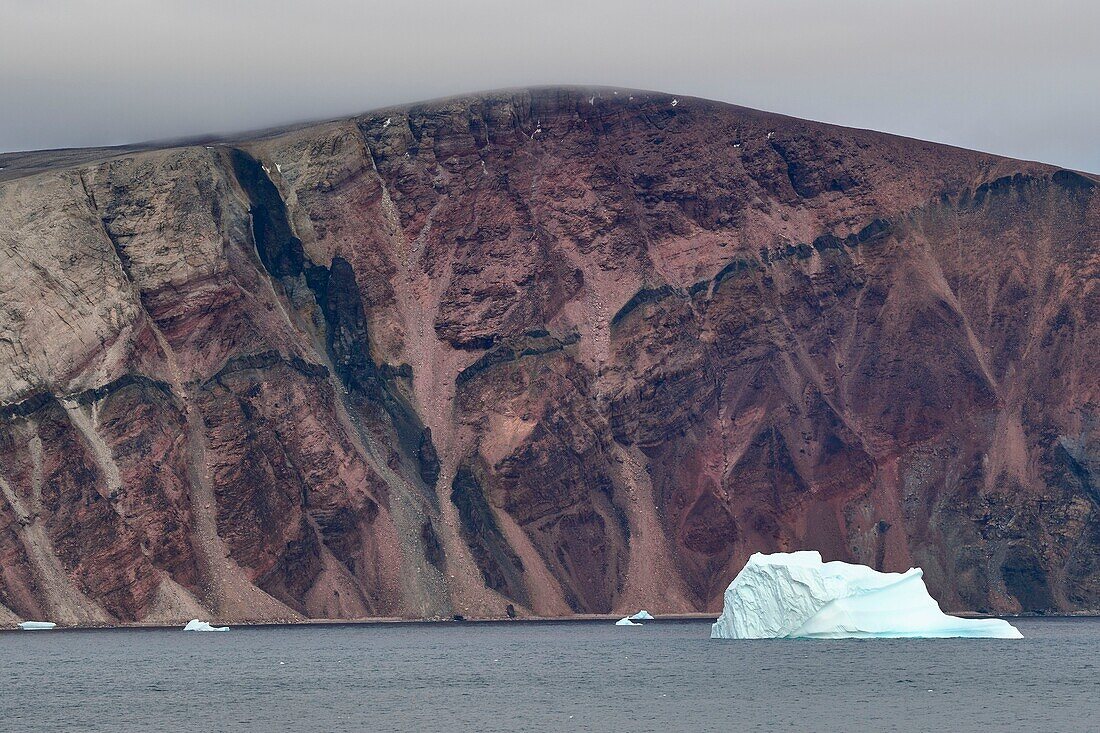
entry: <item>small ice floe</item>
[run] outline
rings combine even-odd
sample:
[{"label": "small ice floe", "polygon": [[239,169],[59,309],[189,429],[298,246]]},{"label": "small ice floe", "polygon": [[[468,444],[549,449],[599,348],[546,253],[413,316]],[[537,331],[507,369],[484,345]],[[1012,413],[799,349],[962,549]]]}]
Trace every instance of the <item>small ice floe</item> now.
[{"label": "small ice floe", "polygon": [[57,625],[53,622],[39,621],[24,621],[19,624],[20,629],[26,631],[49,630],[54,629]]},{"label": "small ice floe", "polygon": [[210,623],[197,619],[191,619],[186,625],[183,630],[186,631],[201,631],[210,632],[217,631],[221,632],[229,630],[229,627],[213,627]]},{"label": "small ice floe", "polygon": [[648,620],[654,620],[654,616],[651,615],[648,611],[643,609],[628,618],[635,621]]},{"label": "small ice floe", "polygon": [[676,107],[678,104],[678,99],[674,98],[671,103],[672,108],[673,107]]},{"label": "small ice floe", "polygon": [[625,617],[615,622],[615,626],[640,626],[643,624],[636,623],[632,621],[630,617]]}]

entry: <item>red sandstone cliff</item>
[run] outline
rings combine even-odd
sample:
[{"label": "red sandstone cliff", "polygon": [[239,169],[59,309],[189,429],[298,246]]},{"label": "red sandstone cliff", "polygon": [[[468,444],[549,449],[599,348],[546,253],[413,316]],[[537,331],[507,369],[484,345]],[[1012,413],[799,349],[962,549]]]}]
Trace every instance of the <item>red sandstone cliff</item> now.
[{"label": "red sandstone cliff", "polygon": [[541,89],[474,96],[389,110],[259,138],[167,149],[0,156],[0,548],[0,624],[27,617],[86,623],[365,617],[546,615],[576,612],[718,610],[722,590],[753,551],[816,548],[826,556],[898,571],[919,564],[945,608],[1003,612],[1100,608],[1100,492],[1097,487],[1100,193],[1095,177],[882,134],[832,127],[691,98],[604,89]]}]

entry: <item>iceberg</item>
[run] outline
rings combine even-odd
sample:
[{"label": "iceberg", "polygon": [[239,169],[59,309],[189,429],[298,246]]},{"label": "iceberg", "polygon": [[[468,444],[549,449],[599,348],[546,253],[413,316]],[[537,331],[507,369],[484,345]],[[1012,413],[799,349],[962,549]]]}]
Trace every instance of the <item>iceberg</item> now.
[{"label": "iceberg", "polygon": [[654,618],[648,611],[643,609],[628,618],[633,621],[650,620],[654,620]]},{"label": "iceberg", "polygon": [[19,624],[20,629],[25,631],[42,630],[50,630],[56,628],[56,623],[52,622],[36,621],[24,621]]},{"label": "iceberg", "polygon": [[792,553],[754,554],[725,591],[723,612],[712,628],[711,638],[729,639],[800,638],[951,638],[956,637],[1023,638],[1019,630],[1001,619],[965,619],[944,614],[926,589],[921,568],[913,568],[904,573],[882,573],[866,566],[836,561],[825,563],[817,551],[801,551]]},{"label": "iceberg", "polygon": [[187,623],[183,630],[186,631],[218,631],[220,632],[229,630],[229,627],[215,627],[207,622],[197,619],[193,619]]},{"label": "iceberg", "polygon": [[624,617],[615,622],[615,626],[640,626],[643,624],[636,623],[632,621],[630,617]]}]

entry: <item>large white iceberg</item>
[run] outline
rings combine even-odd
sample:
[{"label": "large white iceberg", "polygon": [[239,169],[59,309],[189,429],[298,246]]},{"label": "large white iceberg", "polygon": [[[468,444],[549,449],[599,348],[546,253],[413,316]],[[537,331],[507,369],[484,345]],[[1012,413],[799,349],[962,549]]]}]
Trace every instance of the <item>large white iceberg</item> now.
[{"label": "large white iceberg", "polygon": [[648,611],[643,609],[636,613],[628,617],[631,621],[654,620],[654,618]]},{"label": "large white iceberg", "polygon": [[964,619],[944,614],[926,589],[921,568],[914,568],[904,573],[881,573],[868,567],[836,561],[824,563],[816,550],[790,553],[754,554],[724,593],[724,610],[712,628],[711,638],[753,639],[774,638],[973,637],[1022,638],[1020,632],[1006,621],[995,619]]},{"label": "large white iceberg", "polygon": [[628,617],[624,617],[615,622],[615,626],[640,626],[643,624],[636,623]]},{"label": "large white iceberg", "polygon": [[228,631],[230,627],[214,627],[207,622],[197,619],[191,619],[186,625],[183,630],[186,631],[203,631],[210,632],[215,631],[219,632],[224,631]]}]

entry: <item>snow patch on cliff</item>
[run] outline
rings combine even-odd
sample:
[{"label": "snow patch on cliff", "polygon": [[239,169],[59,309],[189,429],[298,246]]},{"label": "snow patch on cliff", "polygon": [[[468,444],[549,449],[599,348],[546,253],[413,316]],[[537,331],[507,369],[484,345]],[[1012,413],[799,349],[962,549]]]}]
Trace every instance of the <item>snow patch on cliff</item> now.
[{"label": "snow patch on cliff", "polygon": [[914,568],[904,573],[880,573],[868,567],[836,561],[824,563],[816,550],[792,553],[754,554],[725,592],[723,613],[712,627],[712,638],[756,639],[767,638],[975,637],[1023,638],[1016,628],[1000,619],[964,619],[944,614],[925,587],[922,570]]}]

